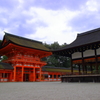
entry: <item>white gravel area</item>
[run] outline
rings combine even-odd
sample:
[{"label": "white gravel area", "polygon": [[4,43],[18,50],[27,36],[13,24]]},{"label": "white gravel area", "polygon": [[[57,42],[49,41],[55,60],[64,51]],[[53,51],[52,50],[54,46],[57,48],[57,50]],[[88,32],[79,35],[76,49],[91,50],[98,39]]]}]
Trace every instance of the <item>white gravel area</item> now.
[{"label": "white gravel area", "polygon": [[69,83],[53,82],[9,82],[7,83],[0,83],[0,100],[100,100],[100,83]]}]

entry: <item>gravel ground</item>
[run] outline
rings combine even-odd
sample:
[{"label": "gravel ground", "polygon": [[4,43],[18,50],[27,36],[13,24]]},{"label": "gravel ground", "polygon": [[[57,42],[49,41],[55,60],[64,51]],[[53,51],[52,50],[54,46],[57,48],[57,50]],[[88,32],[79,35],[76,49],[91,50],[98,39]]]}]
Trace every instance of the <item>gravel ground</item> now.
[{"label": "gravel ground", "polygon": [[69,83],[53,82],[11,82],[13,83],[10,82],[6,83],[0,83],[0,100],[100,100],[100,83]]}]

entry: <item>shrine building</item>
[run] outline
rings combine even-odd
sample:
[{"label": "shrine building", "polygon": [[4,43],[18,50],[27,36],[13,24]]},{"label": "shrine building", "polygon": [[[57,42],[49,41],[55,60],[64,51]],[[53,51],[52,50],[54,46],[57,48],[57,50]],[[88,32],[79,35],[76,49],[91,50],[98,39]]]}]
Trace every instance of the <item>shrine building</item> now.
[{"label": "shrine building", "polygon": [[[41,61],[41,58],[46,57],[52,54],[52,52],[50,52],[50,50],[43,46],[42,42],[37,41],[21,37],[6,33],[5,32],[5,36],[4,36],[2,44],[1,43],[0,55],[5,55],[9,58],[3,62],[5,63],[3,64],[4,63],[0,64],[1,65],[4,67],[5,67],[5,64],[8,68],[9,69],[5,68],[0,70],[0,75],[1,81],[4,81],[3,78],[7,80],[16,82],[17,80],[17,82],[30,81],[41,81],[42,72],[41,71],[41,67],[47,64],[46,63],[46,62]],[[6,65],[9,64],[9,66]],[[12,66],[13,68],[10,67]]]},{"label": "shrine building", "polygon": [[[77,37],[71,44],[67,45],[64,47],[60,49],[53,51],[53,54],[69,57],[70,57],[71,61],[71,75],[69,76],[65,75],[67,76],[62,76],[62,81],[69,81],[73,80],[82,81],[88,80],[93,81],[100,81],[100,71],[99,73],[100,69],[100,28],[96,28],[98,29],[91,30],[77,35]],[[78,67],[78,75],[75,75],[73,68],[73,65]],[[88,70],[89,68],[91,73],[89,73],[87,72],[87,68]],[[86,80],[83,80],[84,79]]]}]

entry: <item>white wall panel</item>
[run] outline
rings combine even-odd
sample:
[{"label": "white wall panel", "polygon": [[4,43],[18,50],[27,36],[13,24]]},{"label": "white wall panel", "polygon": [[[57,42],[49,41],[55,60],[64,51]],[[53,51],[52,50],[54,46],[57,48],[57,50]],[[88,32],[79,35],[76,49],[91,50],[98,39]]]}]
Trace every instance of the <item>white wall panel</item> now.
[{"label": "white wall panel", "polygon": [[100,55],[100,48],[98,48],[97,51],[97,55]]},{"label": "white wall panel", "polygon": [[76,52],[72,54],[72,59],[81,58],[82,56],[81,57],[81,52]]},{"label": "white wall panel", "polygon": [[95,56],[95,54],[94,50],[87,50],[83,52],[83,57]]}]

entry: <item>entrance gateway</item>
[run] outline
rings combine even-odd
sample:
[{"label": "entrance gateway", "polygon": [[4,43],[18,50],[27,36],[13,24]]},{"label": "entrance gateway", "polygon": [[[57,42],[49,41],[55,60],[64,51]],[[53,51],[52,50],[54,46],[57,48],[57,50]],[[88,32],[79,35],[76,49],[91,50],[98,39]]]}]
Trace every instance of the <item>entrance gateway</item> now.
[{"label": "entrance gateway", "polygon": [[[0,51],[0,55],[5,55],[9,58],[3,62],[10,64],[13,68],[13,72],[9,75],[10,79],[9,81],[19,82],[28,81],[41,81],[42,72],[41,71],[42,66],[45,66],[46,64],[46,62],[41,61],[41,58],[46,57],[52,54],[52,52],[50,52],[50,50],[43,45],[42,42],[37,41],[17,36],[7,33],[5,33],[1,46]],[[4,73],[4,71],[1,72]],[[4,80],[3,77],[2,79]],[[38,79],[37,77],[38,75]]]},{"label": "entrance gateway", "polygon": [[23,79],[23,81],[28,82],[29,80],[29,76],[30,78],[29,74],[24,74]]}]

